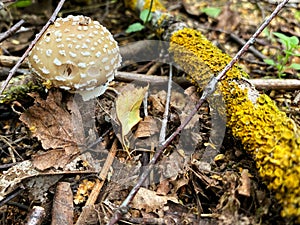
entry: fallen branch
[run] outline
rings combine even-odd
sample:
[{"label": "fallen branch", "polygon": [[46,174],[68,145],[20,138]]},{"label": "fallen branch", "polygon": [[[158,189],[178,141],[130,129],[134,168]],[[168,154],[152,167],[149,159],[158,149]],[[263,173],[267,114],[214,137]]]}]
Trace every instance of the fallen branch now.
[{"label": "fallen branch", "polygon": [[85,224],[85,222],[89,216],[91,211],[91,208],[93,208],[96,201],[103,185],[107,177],[107,175],[112,164],[117,151],[117,140],[116,138],[112,145],[111,150],[108,154],[108,155],[99,175],[99,180],[97,179],[96,183],[85,205],[82,210],[82,212],[79,217],[76,223],[76,225],[80,225]]},{"label": "fallen branch", "polygon": [[57,185],[52,207],[52,216],[51,225],[63,224],[66,225],[73,225],[74,214],[73,199],[73,194],[71,188],[70,183],[66,182],[59,182]]}]

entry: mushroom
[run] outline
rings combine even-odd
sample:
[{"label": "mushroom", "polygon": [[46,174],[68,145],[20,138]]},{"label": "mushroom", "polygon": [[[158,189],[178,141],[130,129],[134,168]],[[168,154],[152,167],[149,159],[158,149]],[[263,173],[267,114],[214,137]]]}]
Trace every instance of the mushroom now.
[{"label": "mushroom", "polygon": [[29,54],[29,65],[32,71],[43,81],[52,85],[50,86],[57,87],[75,93],[80,93],[85,101],[99,96],[105,92],[109,83],[114,78],[114,74],[121,63],[121,58],[118,45],[109,31],[97,21],[93,21],[91,18],[80,15],[78,16],[69,16],[65,18],[57,18],[54,23],[46,31],[41,37]]}]

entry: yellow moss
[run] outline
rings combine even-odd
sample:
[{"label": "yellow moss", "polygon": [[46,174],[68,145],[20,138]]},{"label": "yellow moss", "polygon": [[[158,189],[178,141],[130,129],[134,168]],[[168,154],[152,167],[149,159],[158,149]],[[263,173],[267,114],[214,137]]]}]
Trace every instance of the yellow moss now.
[{"label": "yellow moss", "polygon": [[[227,116],[227,126],[231,129],[234,136],[240,139],[245,148],[255,159],[259,174],[266,183],[269,189],[274,192],[276,197],[283,207],[282,216],[287,217],[296,217],[299,223],[300,221],[300,150],[300,133],[298,128],[293,121],[277,108],[273,101],[266,95],[260,95],[254,104],[248,97],[248,89],[239,87],[238,80],[243,76],[248,75],[238,67],[234,66],[227,74],[226,78],[220,82],[218,89],[222,92],[226,106]],[[175,32],[171,38],[170,51],[174,57],[174,61],[179,64],[188,75],[188,79],[192,81],[201,90],[209,80],[213,73],[216,74],[222,70],[231,59],[228,55],[223,53],[210,42],[199,32],[192,29],[185,28],[185,29]]]}]

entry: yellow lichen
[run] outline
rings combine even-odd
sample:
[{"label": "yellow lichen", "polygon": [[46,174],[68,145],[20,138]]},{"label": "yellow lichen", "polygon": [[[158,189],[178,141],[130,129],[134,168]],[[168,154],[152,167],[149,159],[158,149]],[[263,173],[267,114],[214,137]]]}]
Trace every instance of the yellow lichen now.
[{"label": "yellow lichen", "polygon": [[[293,121],[277,108],[273,101],[266,95],[259,95],[255,102],[248,97],[248,89],[240,87],[238,83],[242,76],[248,75],[238,67],[234,66],[227,74],[225,79],[221,81],[218,88],[222,93],[226,105],[227,119],[227,126],[231,129],[234,136],[241,140],[244,147],[252,156],[256,162],[259,174],[266,183],[269,189],[274,192],[276,197],[283,207],[281,215],[285,217],[295,217],[300,224],[300,133],[298,128]],[[174,61],[182,67],[184,71],[188,73],[188,79],[198,86],[200,90],[206,85],[212,75],[221,71],[231,59],[228,55],[223,53],[209,41],[199,32],[186,28],[176,32],[171,36],[170,51],[174,57]]]},{"label": "yellow lichen", "polygon": [[165,10],[165,8],[159,0],[148,0],[144,0],[143,10],[144,9],[150,9],[151,3],[151,1],[152,1],[151,13],[152,12],[154,12],[158,10]]}]

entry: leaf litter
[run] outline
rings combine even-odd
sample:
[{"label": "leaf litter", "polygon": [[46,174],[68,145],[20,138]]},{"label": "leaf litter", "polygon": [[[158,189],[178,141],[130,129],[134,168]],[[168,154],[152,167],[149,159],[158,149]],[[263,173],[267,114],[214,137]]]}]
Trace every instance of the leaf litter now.
[{"label": "leaf litter", "polygon": [[[219,214],[215,214],[215,216],[222,215],[222,209],[229,209],[237,206],[236,201],[236,194],[242,195],[249,200],[250,199],[256,197],[259,202],[260,207],[256,205],[255,209],[262,210],[261,215],[271,217],[274,215],[270,215],[270,205],[272,205],[270,198],[263,188],[254,186],[255,194],[253,194],[253,187],[251,187],[251,197],[249,198],[247,197],[249,188],[248,180],[250,176],[251,181],[251,185],[258,185],[255,180],[255,173],[251,169],[248,174],[241,172],[242,175],[236,174],[236,179],[232,179],[230,182],[231,173],[223,173],[225,168],[229,168],[235,171],[244,171],[240,168],[245,168],[249,167],[249,160],[243,160],[244,155],[240,156],[234,154],[239,151],[241,151],[234,146],[240,144],[235,142],[235,140],[229,140],[226,146],[231,146],[230,151],[234,152],[233,154],[226,152],[224,159],[215,162],[214,169],[220,172],[218,175],[213,176],[211,175],[215,172],[209,171],[210,168],[203,167],[200,162],[201,157],[192,157],[196,159],[195,164],[192,164],[192,167],[198,167],[193,172],[184,170],[177,174],[176,180],[170,179],[171,187],[171,191],[173,191],[178,192],[178,198],[181,202],[183,198],[185,202],[179,205],[168,202],[166,205],[171,206],[169,211],[171,214],[173,210],[177,212],[181,215],[184,215],[185,212],[191,212],[191,208],[187,208],[190,202],[184,199],[188,199],[189,191],[186,191],[192,186],[197,192],[196,196],[199,197],[197,194],[202,193],[199,195],[210,197],[210,204],[208,207],[206,200],[201,198],[201,200],[198,206],[202,206],[205,210],[200,212],[210,212],[214,210],[214,204],[217,204],[216,200],[222,193],[227,188],[233,190],[225,193],[227,194],[220,200],[218,209]],[[49,148],[49,151],[53,151],[54,159],[51,159],[52,163],[50,165],[46,165],[46,159],[40,159],[36,158],[35,162],[39,161],[44,162],[46,166],[36,166],[43,170],[55,164],[55,162],[59,156],[54,156],[59,153],[67,154],[63,151],[61,151],[61,147],[65,146],[69,146],[69,151],[72,152],[72,151],[76,152],[76,146],[70,148],[70,142],[75,141],[67,135],[69,134],[64,134],[64,137],[67,137],[67,142],[59,144],[57,149],[53,149]],[[236,211],[237,211],[239,215],[234,214],[230,209],[229,212],[225,217],[219,217],[219,222],[224,222],[224,224],[230,224],[230,218],[232,217],[241,219],[238,222],[245,224],[255,224],[256,221],[246,221],[246,219],[238,216],[243,215],[239,212],[246,209],[241,206],[241,208],[237,207]],[[138,166],[132,171],[122,171],[124,176],[123,179],[124,183],[126,181],[126,177],[132,180],[128,188],[135,182],[133,180],[138,176],[139,166]],[[165,194],[168,190],[167,180],[163,180],[158,182],[157,190],[161,191]],[[254,24],[259,17],[255,14],[243,13],[241,11],[240,15],[247,18],[246,19]],[[200,144],[207,141],[204,134],[207,130],[206,127],[201,127],[203,128],[198,133],[200,137]],[[156,131],[155,128],[149,128],[150,131],[148,133],[136,135],[140,138],[146,137],[148,135],[153,136]],[[95,206],[95,210],[99,211],[95,213],[95,217],[100,216],[107,216],[100,212],[102,208],[100,204]],[[201,222],[208,224],[218,224],[213,222],[213,220],[205,220],[205,213],[202,216]],[[194,14],[187,10],[189,12],[194,15],[198,15],[199,9],[195,8],[189,10],[194,10]],[[183,1],[186,2],[191,2],[190,6],[195,6],[195,2],[202,2],[200,1]],[[242,22],[244,30],[249,28],[249,26],[244,26],[244,22]],[[126,190],[122,190],[124,191],[123,196],[120,197],[120,202],[126,193]],[[133,161],[138,161],[140,156],[133,159]],[[128,165],[130,162],[124,160],[124,164]],[[273,29],[274,28],[278,27],[278,23],[273,25]],[[140,129],[147,128],[145,123]],[[255,17],[255,19],[249,19],[249,15]],[[228,27],[234,27],[231,21]],[[36,127],[32,126],[28,128],[30,128],[34,131]],[[246,212],[250,214],[253,210],[253,208]],[[232,46],[229,48],[234,52],[235,50]],[[232,164],[233,161],[239,165],[236,166]],[[254,174],[254,179],[249,175],[250,174]],[[174,174],[169,171],[165,174]],[[196,176],[197,180],[193,179],[192,176]],[[200,119],[205,120],[201,114]],[[278,216],[279,215],[275,215],[274,222]],[[138,127],[142,122],[141,120],[138,124]],[[116,193],[122,189],[121,188],[116,191]],[[243,10],[244,6],[239,8]],[[83,142],[79,144],[85,144],[84,140]],[[224,182],[221,181],[223,176]],[[251,9],[253,12],[259,10],[253,10]],[[224,29],[224,25],[220,27]],[[246,34],[245,30],[242,34]],[[173,117],[173,121],[175,121],[175,117]],[[64,105],[62,108],[65,108],[65,102]],[[175,213],[172,217],[175,218]],[[155,120],[157,119],[151,115]],[[241,200],[240,195],[239,198],[238,200]],[[227,200],[229,203],[225,204]],[[187,213],[187,215],[192,215],[189,213]],[[186,7],[185,3],[183,7]],[[33,157],[39,157],[37,155]],[[173,166],[167,166],[170,168]],[[232,191],[238,191],[235,193]],[[187,196],[185,198],[181,196]],[[253,204],[257,204],[255,201]],[[261,220],[261,217],[257,218]],[[183,172],[185,174],[180,174]],[[209,196],[210,193],[212,197]],[[215,196],[215,199],[212,198]],[[199,125],[203,126],[203,124]],[[41,137],[44,135],[40,135]],[[253,166],[250,168],[254,168]],[[215,195],[211,193],[215,193]],[[137,134],[136,132],[133,133]]]},{"label": "leaf litter", "polygon": [[[71,160],[72,156],[77,155],[80,151],[80,147],[84,146],[85,142],[84,130],[80,113],[75,101],[70,97],[64,104],[62,101],[62,93],[59,91],[51,89],[46,100],[42,99],[39,95],[35,96],[35,104],[27,110],[20,116],[20,120],[26,124],[32,132],[33,136],[38,138],[41,142],[42,146],[45,150],[51,150],[34,157],[34,162],[40,170],[51,168],[51,167],[62,168]],[[74,114],[77,119],[75,123],[74,119]]]}]

